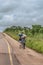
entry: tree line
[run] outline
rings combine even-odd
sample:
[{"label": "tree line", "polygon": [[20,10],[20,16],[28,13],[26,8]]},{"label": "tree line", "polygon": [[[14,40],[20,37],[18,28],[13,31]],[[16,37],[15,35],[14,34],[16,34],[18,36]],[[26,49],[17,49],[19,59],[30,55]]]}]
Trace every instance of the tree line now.
[{"label": "tree line", "polygon": [[13,26],[9,28],[8,28],[4,31],[10,31],[10,30],[14,32],[24,31],[26,35],[34,35],[39,33],[43,34],[43,27],[40,25],[32,25],[32,28],[26,27],[17,26]]}]

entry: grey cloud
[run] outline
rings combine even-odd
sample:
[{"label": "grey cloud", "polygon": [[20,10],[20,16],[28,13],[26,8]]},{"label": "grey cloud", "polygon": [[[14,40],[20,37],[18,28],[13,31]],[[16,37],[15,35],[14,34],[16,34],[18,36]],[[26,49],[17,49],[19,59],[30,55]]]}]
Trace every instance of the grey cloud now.
[{"label": "grey cloud", "polygon": [[[10,25],[22,25],[22,26],[31,26],[32,24],[35,24],[37,23],[43,25],[43,0],[0,0],[0,26],[10,26]],[[12,20],[9,20],[9,18],[7,17],[4,18],[4,16],[11,16],[13,19]],[[11,15],[12,15],[12,16]],[[4,22],[4,23],[3,23]]]}]

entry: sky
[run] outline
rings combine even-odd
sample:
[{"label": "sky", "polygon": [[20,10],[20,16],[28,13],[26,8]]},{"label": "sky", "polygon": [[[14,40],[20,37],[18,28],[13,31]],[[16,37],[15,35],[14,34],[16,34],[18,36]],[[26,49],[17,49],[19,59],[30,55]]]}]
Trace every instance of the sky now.
[{"label": "sky", "polygon": [[0,31],[4,29],[6,27],[14,25],[20,26],[18,25],[22,26],[26,26],[31,27],[31,25],[36,24],[43,25],[43,0],[0,0]]}]

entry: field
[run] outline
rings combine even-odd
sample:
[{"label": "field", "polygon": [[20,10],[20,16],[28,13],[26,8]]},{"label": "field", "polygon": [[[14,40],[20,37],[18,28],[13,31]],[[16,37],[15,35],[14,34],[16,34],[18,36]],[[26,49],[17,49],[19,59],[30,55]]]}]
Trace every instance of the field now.
[{"label": "field", "polygon": [[[20,28],[16,27],[15,30],[12,26],[11,28],[7,28],[4,32],[11,36],[13,38],[18,41],[19,37],[18,34],[20,31],[24,31],[24,32],[27,36],[26,41],[26,45],[27,47],[32,49],[40,53],[43,53],[43,33],[38,33],[40,32],[37,33],[33,32],[33,34],[30,30],[29,28],[29,31],[26,27],[26,29],[22,28],[18,27]],[[35,34],[34,35],[34,33],[35,33]]]}]

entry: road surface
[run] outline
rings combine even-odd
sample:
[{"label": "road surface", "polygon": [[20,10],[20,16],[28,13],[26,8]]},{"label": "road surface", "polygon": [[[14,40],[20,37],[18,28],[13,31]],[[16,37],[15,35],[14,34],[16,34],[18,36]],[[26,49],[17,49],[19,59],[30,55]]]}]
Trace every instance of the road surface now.
[{"label": "road surface", "polygon": [[13,53],[13,49],[5,38],[5,37],[1,32],[0,35],[0,65],[21,65],[16,57]]},{"label": "road surface", "polygon": [[43,55],[36,52],[32,50],[27,48],[24,50],[19,48],[19,43],[15,40],[13,39],[9,36],[4,33],[0,33],[0,65],[43,65]]}]

